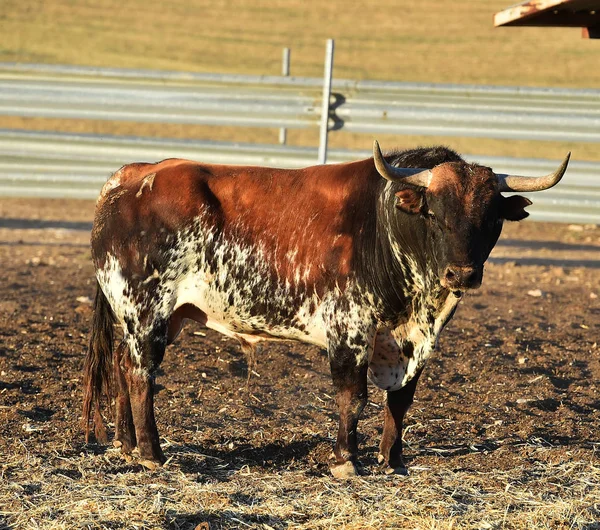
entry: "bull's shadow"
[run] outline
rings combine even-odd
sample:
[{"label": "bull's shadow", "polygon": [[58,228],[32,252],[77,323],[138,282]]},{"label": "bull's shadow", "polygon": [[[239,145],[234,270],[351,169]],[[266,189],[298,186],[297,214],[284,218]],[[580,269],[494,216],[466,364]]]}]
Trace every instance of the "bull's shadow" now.
[{"label": "bull's shadow", "polygon": [[[289,527],[289,523],[283,519],[274,515],[241,513],[231,510],[225,510],[220,513],[199,511],[195,513],[183,514],[179,514],[171,510],[167,510],[165,517],[165,521],[161,527],[165,530],[209,530],[215,528],[228,528],[238,527],[242,525],[247,528],[264,528],[285,529]],[[245,504],[243,498],[238,494],[233,494],[230,496],[237,504]]]},{"label": "bull's shadow", "polygon": [[35,385],[33,379],[25,379],[15,382],[5,382],[0,380],[0,391],[7,390],[20,390],[22,394],[33,395],[41,393],[41,387]]},{"label": "bull's shadow", "polygon": [[38,230],[43,229],[55,229],[72,230],[89,232],[92,228],[92,223],[88,222],[51,220],[18,218],[5,218],[7,217],[0,219],[0,228],[17,229],[34,229]]},{"label": "bull's shadow", "polygon": [[501,265],[508,263],[516,262],[520,265],[537,266],[560,267],[566,268],[573,267],[579,267],[596,269],[600,269],[600,260],[590,259],[562,259],[530,257],[498,257],[492,256],[487,260],[491,263]]},{"label": "bull's shadow", "polygon": [[[227,448],[215,448],[214,446],[193,444],[173,445],[166,450],[166,456],[186,474],[199,474],[207,477],[211,480],[226,480],[231,475],[244,469],[259,468],[263,471],[279,471],[297,468],[320,475],[328,471],[326,457],[331,450],[333,440],[323,437],[316,436],[312,438],[290,442],[283,441],[271,442],[261,446],[254,446],[250,444],[239,445],[231,449]],[[318,459],[313,458],[316,452],[323,453],[324,458],[319,454]]]},{"label": "bull's shadow", "polygon": [[537,250],[545,249],[546,250],[569,251],[575,252],[580,251],[595,251],[600,252],[600,246],[581,243],[569,243],[560,241],[544,240],[526,240],[507,238],[501,238],[496,245],[500,246],[504,246]]},{"label": "bull's shadow", "polygon": [[503,448],[512,447],[517,448],[526,446],[533,447],[559,447],[571,449],[589,449],[595,447],[596,442],[589,440],[584,440],[579,437],[561,435],[557,434],[550,429],[539,427],[525,438],[515,437],[509,440],[503,439],[483,439],[457,444],[433,444],[426,446],[417,446],[408,444],[404,452],[404,459],[409,470],[413,461],[419,457],[428,456],[434,456],[440,458],[450,458],[478,453],[489,454]]}]

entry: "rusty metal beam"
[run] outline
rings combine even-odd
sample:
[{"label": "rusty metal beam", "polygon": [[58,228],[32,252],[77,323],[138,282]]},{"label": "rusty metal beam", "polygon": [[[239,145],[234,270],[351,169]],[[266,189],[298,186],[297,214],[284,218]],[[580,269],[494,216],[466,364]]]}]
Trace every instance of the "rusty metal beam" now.
[{"label": "rusty metal beam", "polygon": [[[590,15],[582,12],[574,12],[551,10],[542,13],[538,13],[535,17],[531,17],[504,25],[519,26],[560,27],[582,27],[595,26],[595,24],[590,24]],[[597,20],[600,22],[600,15]]]},{"label": "rusty metal beam", "polygon": [[539,1],[531,0],[515,5],[495,14],[494,19],[494,25],[497,26],[518,24],[521,25],[528,19],[535,16],[544,11],[564,3],[564,0],[543,0]]},{"label": "rusty metal beam", "polygon": [[494,19],[494,26],[527,26],[580,27],[584,28],[583,36],[590,38],[598,38],[598,29],[600,25],[600,0],[529,0],[495,14]]}]

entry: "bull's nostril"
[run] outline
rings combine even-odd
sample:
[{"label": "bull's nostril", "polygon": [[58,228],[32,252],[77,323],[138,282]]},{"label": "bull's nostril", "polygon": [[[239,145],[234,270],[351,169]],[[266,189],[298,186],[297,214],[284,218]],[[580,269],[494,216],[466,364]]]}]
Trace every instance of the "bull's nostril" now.
[{"label": "bull's nostril", "polygon": [[448,287],[455,288],[472,288],[478,286],[480,283],[480,274],[476,268],[470,267],[457,266],[455,267],[447,267],[444,274],[444,282]]},{"label": "bull's nostril", "polygon": [[476,269],[472,269],[465,275],[464,282],[466,286],[473,288],[478,287],[481,283],[481,276],[480,272]]}]

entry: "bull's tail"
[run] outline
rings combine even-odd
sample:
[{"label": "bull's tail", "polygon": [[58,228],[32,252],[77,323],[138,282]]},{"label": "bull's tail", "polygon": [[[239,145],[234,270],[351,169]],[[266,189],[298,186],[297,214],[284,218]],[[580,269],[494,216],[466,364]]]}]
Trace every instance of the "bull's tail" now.
[{"label": "bull's tail", "polygon": [[93,407],[94,411],[93,417],[94,431],[97,441],[104,443],[108,440],[100,409],[100,402],[103,395],[110,401],[111,392],[114,328],[115,317],[106,297],[97,282],[88,353],[84,365],[83,383],[84,387],[83,408],[83,421],[86,443],[89,441],[90,419]]}]

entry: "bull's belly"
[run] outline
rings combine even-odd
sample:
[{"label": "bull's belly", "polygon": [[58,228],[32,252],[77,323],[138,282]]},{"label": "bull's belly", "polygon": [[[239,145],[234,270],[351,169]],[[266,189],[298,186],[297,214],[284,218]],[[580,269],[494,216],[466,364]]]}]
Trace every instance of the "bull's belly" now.
[{"label": "bull's belly", "polygon": [[306,297],[293,308],[289,305],[289,297],[284,295],[282,288],[275,289],[261,288],[255,284],[254,294],[244,293],[245,288],[232,282],[228,283],[229,289],[217,289],[211,281],[206,279],[206,274],[189,274],[178,281],[173,311],[184,305],[191,304],[206,314],[206,326],[223,334],[252,344],[264,340],[297,340],[326,348],[326,331],[323,317],[324,305]]}]

